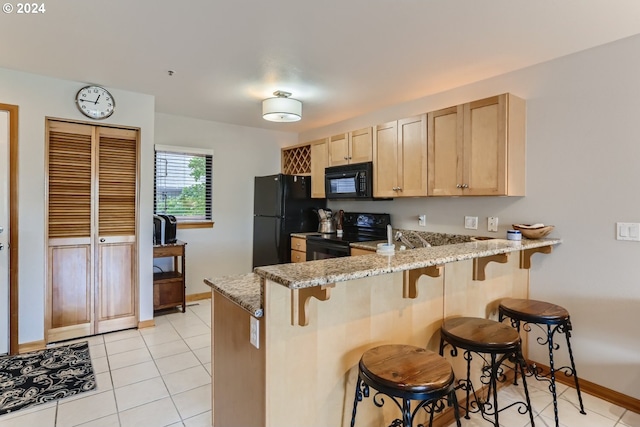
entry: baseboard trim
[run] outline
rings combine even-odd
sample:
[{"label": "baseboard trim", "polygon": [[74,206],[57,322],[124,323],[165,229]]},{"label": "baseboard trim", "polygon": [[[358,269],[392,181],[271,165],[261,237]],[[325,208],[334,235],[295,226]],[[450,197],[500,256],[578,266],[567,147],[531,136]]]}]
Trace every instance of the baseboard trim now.
[{"label": "baseboard trim", "polygon": [[[619,406],[636,413],[640,413],[640,400],[616,391],[594,383],[579,377],[578,378],[581,391]],[[575,381],[573,377],[568,376],[562,372],[556,372],[556,381],[575,389]],[[549,366],[535,362],[538,367],[542,368],[544,372],[549,372]]]},{"label": "baseboard trim", "polygon": [[211,291],[207,292],[193,294],[190,294],[186,295],[186,302],[191,302],[208,299],[211,299]]},{"label": "baseboard trim", "polygon": [[45,340],[41,340],[37,341],[30,342],[24,343],[22,343],[18,345],[18,353],[21,354],[35,351],[42,350],[46,348],[46,344]]},{"label": "baseboard trim", "polygon": [[155,326],[155,322],[154,319],[148,319],[150,320],[139,321],[138,324],[138,329],[141,329]]}]

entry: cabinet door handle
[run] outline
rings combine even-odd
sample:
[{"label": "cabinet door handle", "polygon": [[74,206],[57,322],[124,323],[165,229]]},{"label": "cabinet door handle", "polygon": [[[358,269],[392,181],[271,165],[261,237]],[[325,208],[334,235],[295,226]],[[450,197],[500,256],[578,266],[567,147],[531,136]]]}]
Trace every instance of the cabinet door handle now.
[{"label": "cabinet door handle", "polygon": [[105,238],[101,238],[98,240],[102,243],[103,243],[107,240]]},{"label": "cabinet door handle", "polygon": [[397,187],[397,191],[403,191],[402,187]]},{"label": "cabinet door handle", "polygon": [[343,157],[344,160],[348,160],[348,157],[344,156],[346,157]]},{"label": "cabinet door handle", "polygon": [[469,188],[469,185],[468,184],[464,184],[463,183],[462,188]]},{"label": "cabinet door handle", "polygon": [[457,183],[456,188],[462,188],[462,184],[458,184]]}]

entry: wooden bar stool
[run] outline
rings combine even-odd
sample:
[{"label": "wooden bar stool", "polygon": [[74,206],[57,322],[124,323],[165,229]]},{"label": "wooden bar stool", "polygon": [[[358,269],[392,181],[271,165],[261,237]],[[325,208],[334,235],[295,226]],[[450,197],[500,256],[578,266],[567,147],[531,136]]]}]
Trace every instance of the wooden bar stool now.
[{"label": "wooden bar stool", "polygon": [[[534,365],[529,368],[529,372],[538,380],[549,382],[549,389],[553,397],[555,425],[559,427],[559,422],[555,376],[556,371],[564,372],[566,376],[573,376],[579,401],[581,414],[586,414],[583,404],[570,341],[572,327],[568,311],[560,306],[546,302],[526,299],[517,299],[507,298],[502,300],[499,306],[499,318],[501,322],[506,317],[510,318],[512,326],[520,332],[521,327],[527,332],[531,330],[530,324],[538,325],[546,334],[546,338],[538,338],[538,343],[548,346],[549,356],[549,376],[541,375],[541,370]],[[555,333],[564,333],[571,365],[555,368],[554,363],[554,351],[559,349],[559,345],[553,342]],[[517,381],[517,373],[514,381]]]},{"label": "wooden bar stool", "polygon": [[[499,413],[509,408],[516,406],[520,414],[529,413],[531,427],[535,425],[526,381],[523,377],[523,385],[525,393],[525,402],[520,401],[511,403],[503,408],[499,408],[497,396],[497,382],[505,379],[503,363],[508,360],[513,361],[524,370],[525,364],[521,349],[521,338],[515,329],[507,325],[492,320],[472,317],[460,317],[445,320],[441,328],[440,354],[444,355],[444,350],[447,345],[451,345],[451,356],[458,356],[458,348],[465,350],[463,354],[466,363],[466,378],[458,381],[458,387],[466,392],[465,418],[469,419],[469,413],[479,412],[484,419],[493,423],[495,427],[499,427]],[[481,371],[480,382],[484,385],[488,385],[487,394],[484,400],[479,397],[471,379],[471,364],[474,354],[478,355],[483,361],[483,367]]]},{"label": "wooden bar stool", "polygon": [[[453,368],[447,361],[436,353],[422,348],[408,345],[383,345],[366,351],[360,359],[358,377],[350,427],[354,427],[358,402],[362,401],[363,397],[369,397],[369,386],[377,391],[373,398],[374,404],[379,407],[383,407],[384,401],[380,394],[389,396],[402,412],[402,419],[397,419],[390,425],[395,426],[412,427],[414,418],[418,411],[422,408],[429,414],[430,421],[428,426],[432,426],[434,414],[443,411],[445,407],[443,399],[447,399],[448,403],[453,405],[457,426],[461,427],[458,411],[458,404],[455,392]],[[411,400],[419,401],[415,408],[411,410]]]}]

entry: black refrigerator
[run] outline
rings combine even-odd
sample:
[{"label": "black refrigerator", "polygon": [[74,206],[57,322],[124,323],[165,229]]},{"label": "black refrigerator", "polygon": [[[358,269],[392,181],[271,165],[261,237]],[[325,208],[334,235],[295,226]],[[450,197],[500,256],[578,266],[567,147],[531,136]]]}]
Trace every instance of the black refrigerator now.
[{"label": "black refrigerator", "polygon": [[301,232],[317,231],[318,225],[317,209],[326,207],[326,199],[311,199],[311,177],[291,175],[279,174],[261,177],[255,177],[254,196],[253,253],[253,267],[277,264],[290,262],[290,233]]}]

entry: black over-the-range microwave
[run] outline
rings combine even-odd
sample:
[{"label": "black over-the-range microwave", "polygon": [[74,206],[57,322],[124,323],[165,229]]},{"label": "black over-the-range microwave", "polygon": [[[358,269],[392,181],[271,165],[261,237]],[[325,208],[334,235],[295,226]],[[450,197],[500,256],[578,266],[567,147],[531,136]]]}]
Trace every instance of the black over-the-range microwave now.
[{"label": "black over-the-range microwave", "polygon": [[339,166],[327,167],[325,170],[325,194],[327,199],[373,199],[373,169],[372,162],[359,163]]}]

